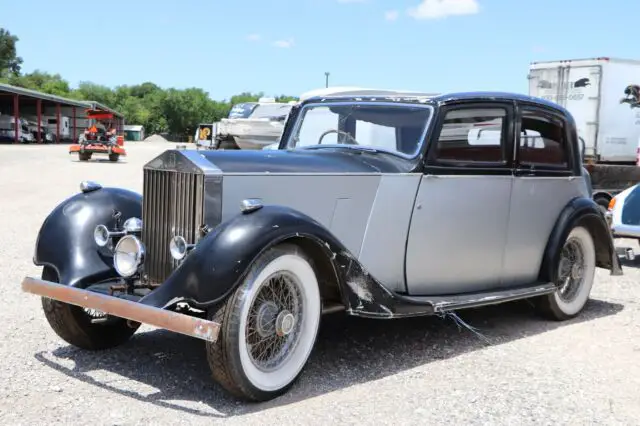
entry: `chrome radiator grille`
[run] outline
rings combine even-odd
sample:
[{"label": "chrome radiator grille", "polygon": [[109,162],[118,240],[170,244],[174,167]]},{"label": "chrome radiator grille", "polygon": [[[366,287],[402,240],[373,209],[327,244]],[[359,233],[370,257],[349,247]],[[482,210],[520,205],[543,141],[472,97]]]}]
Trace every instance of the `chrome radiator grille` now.
[{"label": "chrome radiator grille", "polygon": [[195,243],[199,232],[198,227],[203,224],[204,175],[166,170],[144,169],[143,178],[143,211],[142,215],[143,225],[142,239],[146,248],[145,271],[151,283],[159,284],[163,282],[177,266],[177,262],[170,256],[169,243],[173,236],[180,235],[184,237],[188,243]]}]

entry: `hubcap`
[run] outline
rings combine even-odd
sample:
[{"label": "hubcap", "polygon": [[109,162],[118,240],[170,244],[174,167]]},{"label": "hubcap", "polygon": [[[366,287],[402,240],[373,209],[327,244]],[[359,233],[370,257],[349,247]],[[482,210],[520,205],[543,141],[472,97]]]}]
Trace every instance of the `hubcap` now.
[{"label": "hubcap", "polygon": [[558,277],[559,281],[559,289],[558,293],[561,299],[566,302],[571,302],[577,294],[584,279],[585,264],[584,251],[582,246],[579,240],[573,238],[567,241],[563,248],[559,265]]},{"label": "hubcap", "polygon": [[284,310],[277,315],[276,322],[276,334],[281,337],[290,334],[294,327],[295,323],[295,317],[288,311]]},{"label": "hubcap", "polygon": [[288,358],[295,348],[300,338],[301,321],[297,320],[303,316],[303,302],[301,292],[301,284],[296,276],[284,271],[280,271],[273,274],[262,283],[250,308],[246,326],[246,340],[249,357],[254,365],[262,371],[270,371],[278,369]]}]

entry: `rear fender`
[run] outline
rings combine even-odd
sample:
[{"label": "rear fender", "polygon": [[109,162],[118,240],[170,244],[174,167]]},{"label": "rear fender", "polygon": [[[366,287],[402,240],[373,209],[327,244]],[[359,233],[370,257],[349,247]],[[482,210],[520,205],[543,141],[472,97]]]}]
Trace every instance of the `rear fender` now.
[{"label": "rear fender", "polygon": [[[367,273],[357,260],[329,230],[312,218],[291,208],[280,206],[266,206],[247,214],[240,214],[218,226],[202,238],[181,264],[163,284],[139,301],[162,309],[183,300],[198,308],[206,308],[221,303],[241,284],[254,261],[267,249],[285,241],[302,242],[314,245],[315,262],[324,262],[329,266],[331,277],[338,286],[342,303],[350,310],[375,315],[387,315],[390,311],[384,306],[392,306],[394,302],[393,294]],[[316,256],[325,256],[321,260]]]},{"label": "rear fender", "polygon": [[39,266],[48,266],[56,271],[59,282],[66,285],[82,287],[91,283],[118,277],[113,267],[113,256],[109,248],[96,246],[93,235],[96,225],[103,224],[112,230],[115,224],[114,212],[118,210],[121,214],[120,223],[131,217],[141,218],[142,210],[142,196],[134,192],[117,188],[101,188],[93,191],[78,193],[59,204],[47,217],[41,227],[36,242],[33,263]]},{"label": "rear fender", "polygon": [[584,226],[589,230],[594,240],[596,252],[596,266],[602,268],[610,270],[612,275],[623,275],[620,263],[615,250],[613,240],[605,219],[597,204],[590,198],[579,197],[571,200],[563,209],[558,218],[547,243],[540,272],[540,281],[545,282],[557,282],[557,267],[561,249],[568,235],[575,226]]}]

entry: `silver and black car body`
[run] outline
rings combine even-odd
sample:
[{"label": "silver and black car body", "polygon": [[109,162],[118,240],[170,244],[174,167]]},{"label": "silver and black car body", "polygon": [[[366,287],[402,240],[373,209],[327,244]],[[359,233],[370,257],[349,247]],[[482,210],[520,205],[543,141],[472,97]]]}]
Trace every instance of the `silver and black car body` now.
[{"label": "silver and black car body", "polygon": [[22,289],[41,296],[50,325],[66,342],[88,349],[113,347],[129,338],[141,322],[204,339],[213,377],[233,394],[251,400],[268,400],[286,391],[300,374],[314,345],[322,313],[342,310],[350,315],[386,319],[433,314],[532,297],[543,314],[560,321],[578,315],[588,300],[596,267],[623,274],[602,212],[590,197],[573,117],[560,106],[540,99],[505,93],[460,93],[436,96],[373,94],[310,98],[293,107],[277,150],[229,151],[168,150],[145,164],[143,194],[84,182],[81,192],[60,204],[44,222],[37,240],[33,262],[44,267],[41,279],[26,276]]}]

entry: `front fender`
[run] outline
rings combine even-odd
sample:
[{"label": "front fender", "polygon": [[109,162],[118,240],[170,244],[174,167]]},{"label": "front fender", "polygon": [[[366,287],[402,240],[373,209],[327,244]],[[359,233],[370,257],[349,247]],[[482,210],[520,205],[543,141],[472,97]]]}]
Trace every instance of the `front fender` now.
[{"label": "front fender", "polygon": [[330,264],[341,293],[343,303],[349,308],[365,312],[379,312],[387,315],[387,310],[379,307],[379,303],[386,301],[388,305],[393,304],[393,295],[368,274],[337,238],[321,224],[312,218],[296,210],[281,206],[266,206],[248,214],[240,214],[218,226],[204,237],[163,284],[139,301],[155,307],[165,308],[179,301],[186,301],[199,308],[205,308],[220,303],[237,288],[245,277],[250,267],[260,254],[269,248],[285,240],[296,238],[310,240],[319,247]]},{"label": "front fender", "polygon": [[610,270],[612,275],[619,275],[623,274],[615,249],[612,236],[605,219],[597,204],[592,198],[579,197],[571,200],[562,210],[551,233],[546,247],[540,272],[540,281],[545,282],[557,282],[557,267],[561,249],[572,228],[579,225],[584,226],[590,231],[593,237],[596,251],[596,266]]},{"label": "front fender", "polygon": [[96,225],[103,224],[112,229],[115,224],[114,210],[121,212],[121,223],[131,217],[141,218],[142,210],[142,196],[134,192],[117,188],[101,188],[90,192],[81,192],[60,203],[47,217],[43,223],[37,237],[33,262],[39,266],[47,266],[53,268],[56,272],[60,283],[79,287],[105,279],[119,277],[113,268],[112,254],[108,249],[97,246],[94,240],[93,233]]}]

